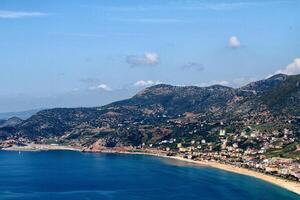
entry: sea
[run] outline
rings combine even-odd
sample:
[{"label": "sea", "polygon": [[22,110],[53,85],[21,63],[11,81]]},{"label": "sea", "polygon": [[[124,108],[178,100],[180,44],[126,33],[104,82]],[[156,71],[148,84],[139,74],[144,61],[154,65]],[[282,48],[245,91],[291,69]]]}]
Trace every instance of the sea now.
[{"label": "sea", "polygon": [[31,152],[0,151],[0,200],[295,200],[299,200],[300,196],[269,183],[252,177],[233,173],[209,167],[201,166],[197,166],[179,161],[151,156],[141,155],[108,154],[92,153],[84,153],[73,151],[53,151]]}]

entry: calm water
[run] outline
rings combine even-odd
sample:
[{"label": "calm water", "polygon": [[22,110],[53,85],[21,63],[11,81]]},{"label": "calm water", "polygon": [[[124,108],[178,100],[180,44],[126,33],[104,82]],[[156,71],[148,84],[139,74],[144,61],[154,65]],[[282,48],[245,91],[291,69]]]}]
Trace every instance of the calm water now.
[{"label": "calm water", "polygon": [[262,181],[249,177],[210,168],[201,168],[193,166],[187,166],[158,158],[145,156],[131,155],[95,154],[66,151],[36,152],[6,152],[0,151],[0,200],[45,200],[49,199],[58,200],[86,200],[90,199],[97,200],[166,200],[170,199],[175,200],[201,199],[206,200],[241,200],[245,199],[280,200],[289,200],[300,199],[298,196],[285,190]]}]

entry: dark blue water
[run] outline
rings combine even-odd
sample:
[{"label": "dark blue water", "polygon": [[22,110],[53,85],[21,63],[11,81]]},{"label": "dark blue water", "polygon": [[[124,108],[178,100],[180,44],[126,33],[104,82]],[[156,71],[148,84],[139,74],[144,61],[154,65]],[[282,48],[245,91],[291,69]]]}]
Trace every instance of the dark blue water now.
[{"label": "dark blue water", "polygon": [[67,151],[33,152],[8,152],[0,151],[0,200],[86,200],[90,199],[95,200],[175,200],[187,200],[191,199],[208,200],[241,200],[245,199],[250,200],[258,199],[267,200],[293,200],[300,199],[297,195],[268,183],[249,177],[210,168],[190,166],[186,166],[163,159],[148,156],[130,155],[99,154],[83,153]]}]

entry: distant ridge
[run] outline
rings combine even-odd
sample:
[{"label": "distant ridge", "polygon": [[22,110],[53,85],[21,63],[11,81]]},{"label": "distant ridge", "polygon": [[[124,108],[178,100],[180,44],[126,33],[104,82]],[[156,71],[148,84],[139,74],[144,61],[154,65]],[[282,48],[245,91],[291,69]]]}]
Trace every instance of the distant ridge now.
[{"label": "distant ridge", "polygon": [[6,112],[0,113],[0,120],[6,120],[13,117],[17,117],[24,120],[27,119],[38,112],[39,111],[43,109],[33,109],[31,110],[16,112]]},{"label": "distant ridge", "polygon": [[6,120],[1,120],[0,123],[0,128],[5,127],[13,127],[21,123],[23,120],[17,117],[13,117],[11,118],[10,118]]}]

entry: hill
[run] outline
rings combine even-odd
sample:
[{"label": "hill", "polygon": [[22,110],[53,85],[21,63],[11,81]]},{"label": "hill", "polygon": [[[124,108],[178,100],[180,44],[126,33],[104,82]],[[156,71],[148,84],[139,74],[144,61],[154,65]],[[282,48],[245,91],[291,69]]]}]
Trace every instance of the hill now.
[{"label": "hill", "polygon": [[[15,124],[9,131],[5,126],[0,129],[2,136],[16,136],[36,141],[57,141],[61,143],[73,143],[87,148],[96,144],[100,146],[139,146],[143,144],[157,144],[163,140],[170,138],[189,141],[195,139],[204,139],[216,143],[220,142],[217,138],[219,129],[223,127],[233,132],[241,132],[251,124],[263,124],[278,123],[282,128],[290,126],[285,122],[292,119],[297,121],[300,109],[300,75],[290,76],[279,74],[265,80],[257,81],[236,89],[219,85],[215,85],[208,87],[202,87],[190,86],[182,87],[163,84],[153,86],[145,89],[129,99],[112,103],[102,107],[86,108],[61,108],[42,110],[25,120]],[[220,121],[226,125],[220,126]],[[194,131],[199,134],[189,134]],[[245,148],[249,146],[245,144]]]}]

